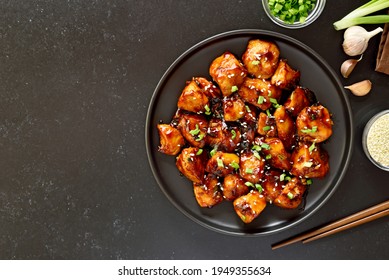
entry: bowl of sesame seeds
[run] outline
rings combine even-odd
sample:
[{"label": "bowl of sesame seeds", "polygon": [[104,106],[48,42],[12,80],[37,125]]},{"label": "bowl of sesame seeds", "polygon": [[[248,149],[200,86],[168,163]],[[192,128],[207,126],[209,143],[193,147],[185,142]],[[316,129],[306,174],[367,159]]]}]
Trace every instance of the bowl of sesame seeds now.
[{"label": "bowl of sesame seeds", "polygon": [[314,22],[321,14],[324,9],[326,2],[325,0],[262,0],[263,8],[266,14],[270,19],[274,23],[282,27],[290,29],[296,29],[305,27]]},{"label": "bowl of sesame seeds", "polygon": [[367,123],[364,130],[362,140],[363,149],[366,155],[373,164],[382,170],[389,171],[389,109],[376,113]]}]

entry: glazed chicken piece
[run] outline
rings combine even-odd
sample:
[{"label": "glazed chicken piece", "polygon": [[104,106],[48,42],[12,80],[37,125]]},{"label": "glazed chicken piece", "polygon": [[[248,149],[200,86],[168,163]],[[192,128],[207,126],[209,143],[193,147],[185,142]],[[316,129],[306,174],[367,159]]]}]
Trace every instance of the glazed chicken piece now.
[{"label": "glazed chicken piece", "polygon": [[231,153],[231,152],[235,152],[239,147],[241,142],[241,133],[239,127],[235,125],[230,125],[232,126],[226,126],[223,131],[223,135],[224,137],[219,147],[222,150]]},{"label": "glazed chicken piece", "polygon": [[205,78],[201,77],[196,77],[192,79],[196,82],[199,87],[203,92],[209,99],[222,97],[221,96],[221,93],[218,87],[217,87],[210,81]]},{"label": "glazed chicken piece", "polygon": [[270,138],[260,138],[258,137],[254,140],[257,146],[261,147],[261,152],[272,167],[283,170],[290,170],[291,166],[290,159],[290,154],[286,151],[282,141],[278,138],[274,137]]},{"label": "glazed chicken piece", "polygon": [[159,133],[160,139],[160,145],[158,148],[159,151],[165,154],[170,155],[177,155],[181,150],[185,144],[185,141],[182,135],[179,130],[175,128],[168,124],[158,124],[157,127]]},{"label": "glazed chicken piece", "polygon": [[298,85],[285,102],[284,105],[286,109],[289,113],[291,116],[295,117],[305,108],[316,102],[316,99],[313,92],[308,89],[299,86]]},{"label": "glazed chicken piece", "polygon": [[240,156],[240,161],[239,172],[241,177],[247,181],[248,181],[254,184],[259,182],[263,175],[265,166],[265,160],[260,156],[258,152],[249,150],[242,152]]},{"label": "glazed chicken piece", "polygon": [[280,52],[278,47],[275,43],[257,39],[255,40],[250,40],[246,50],[242,57],[242,60],[249,74],[257,78],[266,79],[270,78],[274,73],[277,67],[279,59]]},{"label": "glazed chicken piece", "polygon": [[221,192],[219,188],[219,183],[217,177],[211,174],[208,174],[205,179],[203,184],[195,183],[193,183],[193,188],[195,197],[197,202],[200,206],[201,207],[206,208],[204,207],[211,208],[216,205],[223,201],[223,197]]},{"label": "glazed chicken piece", "polygon": [[332,135],[332,131],[333,121],[331,120],[331,116],[327,108],[321,105],[312,105],[312,106],[304,108],[299,114],[296,120],[296,124],[297,130],[298,135],[301,140],[306,141],[319,143],[324,141],[328,139]]},{"label": "glazed chicken piece", "polygon": [[238,93],[244,101],[249,103],[261,109],[262,110],[266,110],[270,108],[273,104],[277,104],[281,96],[282,92],[279,88],[273,85],[267,80],[259,79],[246,78],[240,89],[239,89]]},{"label": "glazed chicken piece", "polygon": [[294,177],[286,184],[281,193],[274,201],[274,205],[276,205],[279,207],[287,209],[294,209],[298,207],[301,203],[303,199],[306,188],[301,182],[299,178]]},{"label": "glazed chicken piece", "polygon": [[202,113],[206,111],[206,108],[209,108],[209,100],[205,93],[204,92],[199,86],[194,79],[193,81],[188,82],[184,89],[183,90],[179,98],[177,103],[177,107],[184,110],[195,113]]},{"label": "glazed chicken piece", "polygon": [[280,60],[277,68],[274,74],[271,78],[271,84],[276,86],[282,89],[289,90],[290,90],[294,89],[297,85],[300,79],[300,71],[292,69],[290,66],[286,61],[287,60]]},{"label": "glazed chicken piece", "polygon": [[257,123],[257,133],[262,136],[271,137],[276,137],[277,135],[277,129],[275,119],[273,116],[270,116],[265,113],[261,112],[259,115]]},{"label": "glazed chicken piece", "polygon": [[274,201],[274,204],[282,208],[289,209],[294,209],[298,207],[301,203],[303,199],[303,196],[306,190],[306,188],[301,182],[298,178],[294,177],[286,184],[281,193]]},{"label": "glazed chicken piece", "polygon": [[220,119],[216,119],[214,118],[209,121],[207,135],[205,140],[207,144],[213,147],[218,147],[218,149],[227,152],[233,152],[239,147],[241,140],[241,134],[239,128],[235,126],[231,125],[232,126],[228,126]]},{"label": "glazed chicken piece", "polygon": [[223,96],[228,96],[237,91],[243,82],[247,74],[247,71],[241,63],[233,54],[229,52],[225,52],[224,54],[216,58],[210,65],[209,72],[214,81],[218,84]]},{"label": "glazed chicken piece", "polygon": [[275,110],[274,115],[278,137],[283,142],[285,149],[290,150],[294,144],[295,142],[295,130],[296,130],[294,122],[284,106],[280,106]]},{"label": "glazed chicken piece", "polygon": [[223,100],[224,118],[225,121],[236,121],[240,119],[245,115],[246,111],[245,103],[244,102],[240,97],[236,95],[233,95]]},{"label": "glazed chicken piece", "polygon": [[216,118],[212,118],[209,122],[208,127],[206,139],[206,144],[213,147],[218,146],[220,146],[224,139],[224,134],[223,130],[225,129],[225,125],[221,119]]},{"label": "glazed chicken piece", "polygon": [[285,179],[286,175],[279,170],[270,169],[270,170],[265,171],[262,181],[261,185],[263,189],[263,190],[262,194],[264,195],[267,202],[272,203],[281,193],[284,187],[287,182]]},{"label": "glazed chicken piece", "polygon": [[206,153],[202,152],[201,148],[193,147],[184,148],[178,156],[176,161],[176,165],[179,171],[186,177],[191,181],[198,184],[202,184],[204,179],[205,169],[205,165],[207,158]]},{"label": "glazed chicken piece", "polygon": [[257,116],[256,109],[257,108],[252,105],[246,105],[246,112],[242,119],[239,120],[241,127],[240,125],[241,137],[240,148],[243,149],[248,149],[252,144],[255,138],[257,121],[256,116]]},{"label": "glazed chicken piece", "polygon": [[250,223],[265,209],[266,205],[266,200],[264,196],[255,190],[251,190],[248,194],[241,196],[234,200],[233,205],[235,211],[240,218],[244,223]]},{"label": "glazed chicken piece", "polygon": [[291,156],[292,166],[291,173],[296,176],[308,178],[322,178],[328,173],[329,169],[329,157],[327,152],[322,148],[318,145],[314,143],[301,143],[293,152]]},{"label": "glazed chicken piece", "polygon": [[188,113],[183,113],[185,114],[181,114],[178,123],[178,128],[183,136],[191,146],[203,148],[206,142],[205,138],[208,128],[208,122],[205,116],[201,115]]},{"label": "glazed chicken piece", "polygon": [[232,201],[239,197],[248,193],[249,192],[249,188],[246,184],[245,186],[245,181],[237,174],[228,174],[224,179],[222,187],[223,197],[227,200]]},{"label": "glazed chicken piece", "polygon": [[208,161],[205,168],[206,172],[211,173],[217,176],[224,177],[232,173],[238,168],[239,168],[239,158],[236,154],[232,153],[227,153],[219,151],[217,151]]}]

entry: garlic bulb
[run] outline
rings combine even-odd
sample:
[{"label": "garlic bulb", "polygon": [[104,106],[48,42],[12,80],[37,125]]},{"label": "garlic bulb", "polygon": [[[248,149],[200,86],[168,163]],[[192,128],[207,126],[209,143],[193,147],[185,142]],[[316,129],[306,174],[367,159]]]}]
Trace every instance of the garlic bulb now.
[{"label": "garlic bulb", "polygon": [[340,71],[342,75],[344,78],[348,78],[351,73],[354,69],[357,63],[362,59],[362,54],[361,57],[358,59],[349,59],[343,62],[341,66]]},{"label": "garlic bulb", "polygon": [[352,26],[348,28],[347,28],[344,34],[344,40],[342,45],[345,53],[350,56],[354,56],[362,54],[366,49],[367,48],[369,39],[384,30],[380,27],[379,27],[374,30],[369,32],[364,29],[363,27],[357,26]]},{"label": "garlic bulb", "polygon": [[369,93],[372,87],[372,84],[370,80],[364,80],[359,82],[358,82],[348,86],[345,86],[345,88],[350,90],[354,95],[359,96],[364,96]]}]

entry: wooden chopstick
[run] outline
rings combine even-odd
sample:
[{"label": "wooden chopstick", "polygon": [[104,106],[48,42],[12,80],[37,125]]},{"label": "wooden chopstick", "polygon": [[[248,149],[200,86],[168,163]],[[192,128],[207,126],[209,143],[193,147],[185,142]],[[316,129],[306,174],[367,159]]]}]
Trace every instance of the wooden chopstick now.
[{"label": "wooden chopstick", "polygon": [[273,250],[301,241],[304,243],[306,243],[322,238],[353,227],[372,221],[385,216],[389,215],[389,200],[381,203],[346,217],[341,219],[322,227],[294,237],[278,243],[271,246]]}]

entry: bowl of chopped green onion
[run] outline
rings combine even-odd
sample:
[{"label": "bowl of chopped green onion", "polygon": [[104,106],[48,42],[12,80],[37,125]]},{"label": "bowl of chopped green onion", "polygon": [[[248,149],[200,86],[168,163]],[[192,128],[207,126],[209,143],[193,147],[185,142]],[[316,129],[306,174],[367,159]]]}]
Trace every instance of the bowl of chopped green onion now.
[{"label": "bowl of chopped green onion", "polygon": [[326,0],[262,0],[263,6],[266,13],[272,21],[278,25],[286,28],[295,29],[305,27],[313,22],[319,17],[323,10],[325,6]]}]

